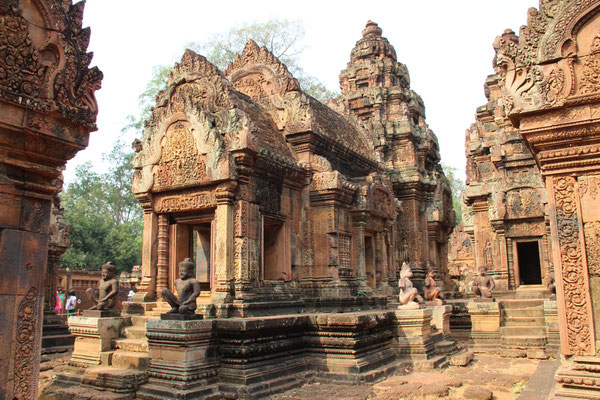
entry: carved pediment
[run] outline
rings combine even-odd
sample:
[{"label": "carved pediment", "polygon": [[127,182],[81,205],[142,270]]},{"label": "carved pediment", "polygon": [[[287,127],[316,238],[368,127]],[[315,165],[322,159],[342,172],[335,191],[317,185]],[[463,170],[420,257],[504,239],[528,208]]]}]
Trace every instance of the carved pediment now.
[{"label": "carved pediment", "polygon": [[238,91],[247,95],[253,99],[257,100],[278,94],[282,95],[289,92],[300,90],[300,86],[297,80],[291,75],[286,66],[265,47],[259,47],[253,40],[249,39],[242,53],[237,55],[232,63],[230,63],[225,73],[229,78],[234,88]]}]

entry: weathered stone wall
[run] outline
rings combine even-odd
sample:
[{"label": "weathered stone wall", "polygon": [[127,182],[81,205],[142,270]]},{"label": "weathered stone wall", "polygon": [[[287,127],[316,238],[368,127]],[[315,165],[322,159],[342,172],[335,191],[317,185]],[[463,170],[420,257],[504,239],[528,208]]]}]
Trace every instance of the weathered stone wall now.
[{"label": "weathered stone wall", "polygon": [[[556,275],[558,312],[562,354],[572,357],[564,370],[558,372],[555,379],[561,384],[556,394],[558,398],[573,398],[577,397],[600,398],[600,388],[597,384],[598,345],[597,340],[600,329],[597,318],[598,298],[597,260],[595,227],[600,219],[598,212],[600,204],[596,191],[600,162],[598,155],[600,118],[598,67],[600,43],[600,4],[595,1],[553,1],[541,0],[539,10],[530,10],[528,24],[522,28],[518,38],[509,32],[496,39],[494,46],[496,50],[495,67],[500,75],[505,109],[510,119],[520,132],[539,164],[547,192],[553,252],[552,256]],[[591,356],[584,360],[575,356]]]},{"label": "weathered stone wall", "polygon": [[531,282],[524,277],[527,268],[536,266],[519,265],[518,243],[524,242],[537,244],[539,251],[540,271],[539,285],[546,286],[552,267],[550,260],[551,248],[549,238],[549,218],[546,210],[547,198],[539,168],[517,129],[513,127],[504,110],[499,73],[487,77],[484,88],[488,103],[478,108],[476,114],[476,122],[466,131],[465,146],[467,160],[466,175],[466,187],[463,195],[464,231],[473,239],[474,273],[482,266],[487,268],[489,274],[494,277],[499,291],[512,291]]},{"label": "weathered stone wall", "polygon": [[99,88],[102,75],[97,68],[88,68],[92,58],[91,54],[86,53],[90,31],[81,27],[84,2],[72,5],[70,1],[31,1],[12,0],[0,2],[0,250],[0,334],[4,339],[0,345],[0,397],[24,400],[37,398],[37,372],[39,364],[44,286],[44,275],[48,261],[49,227],[52,201],[59,189],[59,178],[66,161],[87,146],[89,132],[95,129],[97,106],[93,92]]}]

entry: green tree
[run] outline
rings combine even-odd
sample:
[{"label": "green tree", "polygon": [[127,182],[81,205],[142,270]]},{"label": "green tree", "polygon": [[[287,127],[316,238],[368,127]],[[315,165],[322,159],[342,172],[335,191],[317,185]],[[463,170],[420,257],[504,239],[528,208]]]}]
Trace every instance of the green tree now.
[{"label": "green tree", "polygon": [[458,169],[449,165],[442,163],[442,167],[447,178],[448,178],[452,192],[453,202],[453,208],[455,212],[456,216],[456,226],[462,222],[462,194],[465,187],[464,181],[456,176]]},{"label": "green tree", "polygon": [[140,206],[131,191],[131,182],[133,171],[131,167],[131,160],[134,153],[126,151],[123,142],[117,142],[110,154],[104,156],[105,161],[109,162],[111,166],[105,174],[94,172],[90,161],[77,167],[74,181],[67,186],[65,192],[61,194],[61,201],[65,211],[65,219],[70,228],[70,246],[61,258],[61,266],[79,269],[97,269],[106,261],[113,261],[119,272],[127,270],[141,262],[142,214]]},{"label": "green tree", "polygon": [[241,53],[248,39],[253,39],[260,47],[264,46],[278,58],[298,80],[303,90],[320,101],[325,102],[331,97],[336,97],[340,94],[329,90],[326,86],[316,78],[305,73],[299,64],[299,58],[304,49],[301,43],[305,34],[304,27],[300,21],[277,20],[273,18],[263,23],[254,22],[230,29],[229,31],[215,34],[208,40],[204,42],[193,42],[186,45],[191,49],[206,56],[208,60],[223,71],[227,68],[228,64],[234,60],[236,54]]},{"label": "green tree", "polygon": [[[223,71],[227,68],[228,64],[235,59],[235,55],[242,52],[247,41],[250,37],[260,46],[265,46],[287,66],[289,71],[297,78],[303,90],[320,101],[325,102],[331,97],[337,97],[339,93],[330,90],[318,79],[305,73],[299,65],[299,57],[304,49],[300,44],[304,36],[304,27],[299,21],[292,21],[271,19],[266,22],[247,24],[233,28],[226,32],[218,33],[205,42],[196,42],[188,43],[187,47],[201,54]],[[167,78],[173,67],[169,65],[159,65],[153,67],[152,78],[147,84],[145,90],[139,97],[140,112],[138,116],[129,115],[125,130],[130,129],[140,132],[143,128],[145,122],[149,117],[157,95],[160,91],[166,88]]]}]

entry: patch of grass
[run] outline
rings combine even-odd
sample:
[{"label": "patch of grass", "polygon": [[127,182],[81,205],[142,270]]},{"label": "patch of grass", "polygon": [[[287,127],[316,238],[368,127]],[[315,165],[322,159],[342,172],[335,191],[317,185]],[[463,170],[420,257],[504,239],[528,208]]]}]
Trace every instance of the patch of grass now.
[{"label": "patch of grass", "polygon": [[525,387],[526,385],[526,383],[522,381],[522,382],[517,383],[513,389],[513,391],[514,395],[513,400],[516,400],[519,396]]}]

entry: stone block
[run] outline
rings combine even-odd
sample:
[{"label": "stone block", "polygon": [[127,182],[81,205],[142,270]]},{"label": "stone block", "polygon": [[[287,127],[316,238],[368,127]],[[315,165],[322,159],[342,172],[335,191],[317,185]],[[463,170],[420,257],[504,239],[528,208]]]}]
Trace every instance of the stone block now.
[{"label": "stone block", "polygon": [[435,350],[433,342],[431,338],[431,328],[432,308],[423,308],[421,309],[404,309],[395,311],[396,321],[396,332],[399,356],[404,359],[408,358],[413,360],[417,359],[421,360],[430,358],[434,356]]},{"label": "stone block", "polygon": [[452,314],[452,305],[443,305],[439,306],[432,306],[432,318],[431,323],[433,327],[442,332],[445,338],[451,337],[450,322],[450,317]]},{"label": "stone block", "polygon": [[455,366],[466,366],[473,360],[474,354],[473,352],[469,351],[463,351],[449,356],[449,359],[450,365]]},{"label": "stone block", "polygon": [[120,312],[115,310],[84,310],[82,314],[83,317],[96,318],[107,318],[118,317],[120,316]]},{"label": "stone block", "polygon": [[480,302],[470,301],[467,305],[468,311],[471,318],[471,338],[474,344],[473,350],[477,352],[484,351],[488,351],[492,352],[496,351],[500,342],[500,308],[498,302]]},{"label": "stone block", "polygon": [[125,370],[109,367],[91,367],[86,369],[82,378],[82,383],[103,390],[109,390],[115,393],[121,393],[134,394],[141,384],[147,380],[147,376],[144,372],[136,370]]},{"label": "stone block", "polygon": [[203,315],[199,314],[182,314],[174,313],[170,314],[166,313],[164,313],[160,315],[161,320],[166,321],[184,321],[199,320],[203,319]]},{"label": "stone block", "polygon": [[126,324],[126,318],[118,317],[106,318],[102,318],[78,316],[73,316],[68,319],[69,330],[75,338],[74,348],[69,364],[77,366],[84,366],[105,364],[110,361],[109,357],[113,350],[114,340],[120,336],[122,327]]},{"label": "stone block", "polygon": [[146,324],[146,334],[148,339],[150,363],[148,369],[148,383],[142,386],[137,396],[143,399],[153,399],[163,397],[174,398],[188,398],[199,394],[198,390],[203,390],[212,393],[217,390],[216,386],[210,386],[215,383],[217,374],[217,362],[213,355],[214,351],[212,339],[214,327],[214,320],[148,320]]}]

